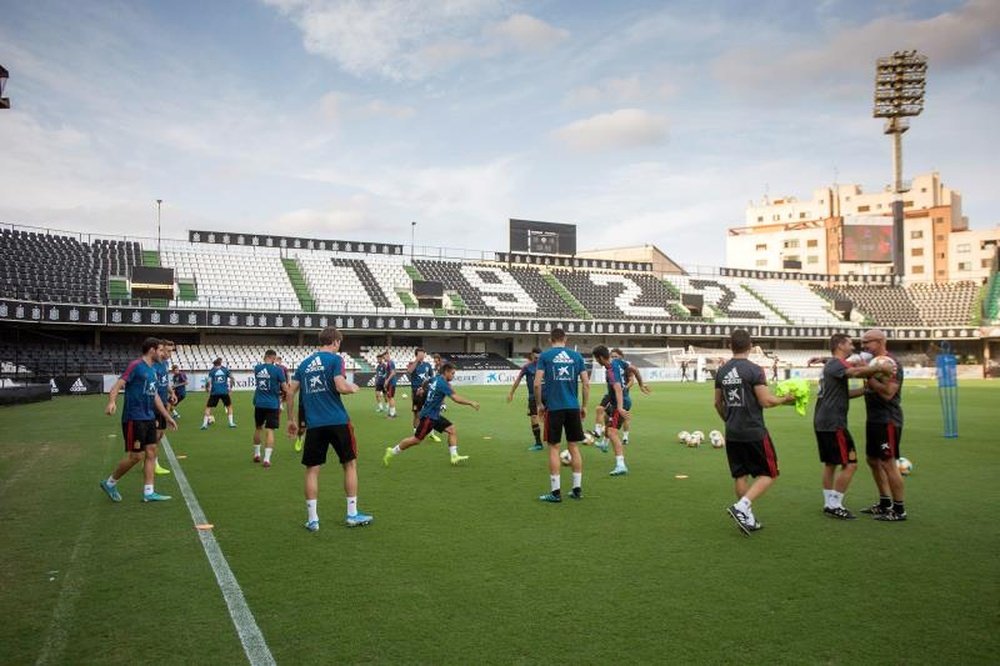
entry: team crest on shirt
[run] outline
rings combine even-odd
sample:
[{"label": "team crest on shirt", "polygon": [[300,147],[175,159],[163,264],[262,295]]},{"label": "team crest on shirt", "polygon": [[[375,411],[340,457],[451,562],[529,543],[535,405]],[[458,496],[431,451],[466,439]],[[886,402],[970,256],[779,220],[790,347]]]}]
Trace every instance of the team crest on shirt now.
[{"label": "team crest on shirt", "polygon": [[307,391],[311,393],[317,392],[321,392],[325,390],[323,375],[313,375],[308,378]]}]

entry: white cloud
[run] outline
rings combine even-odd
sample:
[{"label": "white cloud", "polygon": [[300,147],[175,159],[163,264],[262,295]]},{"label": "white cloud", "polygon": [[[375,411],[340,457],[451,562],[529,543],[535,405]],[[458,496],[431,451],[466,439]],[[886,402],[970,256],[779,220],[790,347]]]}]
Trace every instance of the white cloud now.
[{"label": "white cloud", "polygon": [[637,108],[626,108],[576,121],[556,130],[553,135],[571,149],[582,152],[593,152],[625,148],[633,148],[664,143],[668,137],[668,123],[666,118]]},{"label": "white cloud", "polygon": [[359,77],[374,75],[394,80],[420,80],[469,59],[492,58],[511,51],[531,52],[548,48],[566,38],[569,33],[528,14],[514,14],[502,19],[506,2],[499,0],[451,0],[447,2],[417,3],[403,0],[263,0],[289,18],[302,31],[305,50],[333,61],[347,72]]},{"label": "white cloud", "polygon": [[632,104],[645,100],[662,101],[674,95],[677,88],[671,83],[637,75],[607,78],[595,84],[578,87],[570,91],[566,98],[566,103],[572,106],[576,106],[600,104]]}]

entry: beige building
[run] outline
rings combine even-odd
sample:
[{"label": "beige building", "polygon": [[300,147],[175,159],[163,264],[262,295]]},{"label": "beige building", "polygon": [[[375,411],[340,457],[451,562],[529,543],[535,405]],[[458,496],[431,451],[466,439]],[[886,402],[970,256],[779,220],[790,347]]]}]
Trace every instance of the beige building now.
[{"label": "beige building", "polygon": [[658,274],[679,274],[684,272],[680,266],[653,244],[646,245],[579,251],[576,256],[580,258],[588,258],[627,262],[643,262],[652,264],[652,271]]},{"label": "beige building", "polygon": [[[728,229],[727,238],[727,266],[733,268],[846,275],[888,274],[893,272],[890,237],[892,203],[895,195],[891,191],[865,192],[860,185],[852,184],[816,189],[809,200],[786,197],[753,202],[746,208],[746,226]],[[1000,229],[970,231],[961,210],[961,195],[943,184],[937,171],[917,176],[902,196],[904,208],[904,273],[908,282],[943,282],[988,277]],[[860,260],[859,256],[874,257],[880,260]]]}]

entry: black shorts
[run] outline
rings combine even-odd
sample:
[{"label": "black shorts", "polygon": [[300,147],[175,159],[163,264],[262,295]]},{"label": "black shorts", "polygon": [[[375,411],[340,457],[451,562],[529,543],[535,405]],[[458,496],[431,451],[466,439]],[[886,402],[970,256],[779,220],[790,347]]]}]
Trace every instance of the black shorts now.
[{"label": "black shorts", "polygon": [[422,417],[418,423],[414,436],[421,441],[433,430],[439,432],[443,432],[453,425],[450,421],[443,417],[436,419],[432,419],[429,417]]},{"label": "black shorts", "polygon": [[857,457],[854,440],[850,432],[845,427],[834,431],[815,431],[821,463],[833,465],[857,464]]},{"label": "black shorts", "polygon": [[605,411],[609,411],[614,402],[614,396],[606,394],[603,397],[600,403],[600,407],[602,407]]},{"label": "black shorts", "polygon": [[396,389],[395,383],[387,383],[384,391],[386,398],[394,398]]},{"label": "black shorts", "polygon": [[176,401],[175,406],[180,404],[186,397],[186,392],[182,391],[175,391]]},{"label": "black shorts", "polygon": [[375,380],[375,388],[376,392],[380,393],[384,392],[385,382],[384,378]]},{"label": "black shorts", "polygon": [[426,401],[426,392],[422,391],[417,391],[415,390],[412,394],[412,412],[417,413],[421,410]]},{"label": "black shorts", "polygon": [[125,452],[135,452],[142,451],[146,446],[157,442],[156,424],[155,420],[130,420],[122,422],[122,430],[125,443]]},{"label": "black shorts", "polygon": [[156,430],[162,431],[167,429],[167,425],[166,418],[157,411],[155,418],[155,426]]},{"label": "black shorts", "polygon": [[579,409],[565,409],[561,410],[549,410],[545,411],[544,428],[544,440],[550,444],[559,444],[564,430],[567,443],[579,443],[583,441],[584,435],[582,420]]},{"label": "black shorts", "polygon": [[538,407],[537,402],[534,398],[529,398],[527,403],[528,409],[528,416],[537,416],[538,411]]},{"label": "black shorts", "polygon": [[326,463],[328,447],[332,446],[337,453],[340,463],[344,464],[357,458],[357,448],[352,425],[349,423],[340,425],[316,426],[307,430],[305,438],[302,456],[302,465],[309,467],[322,465]]},{"label": "black shorts", "polygon": [[274,430],[279,428],[280,424],[280,409],[276,408],[263,408],[255,407],[254,421],[256,428],[265,428]]},{"label": "black shorts", "polygon": [[764,439],[755,441],[739,441],[727,440],[726,445],[726,453],[732,477],[739,478],[749,475],[754,477],[765,476],[777,478],[779,474],[777,454],[769,435],[765,432]]},{"label": "black shorts", "polygon": [[866,422],[866,456],[871,459],[886,460],[898,459],[900,455],[899,447],[902,433],[902,426],[891,423],[878,423]]},{"label": "black shorts", "polygon": [[231,406],[231,397],[227,394],[211,394],[208,399],[206,406],[210,408],[216,407],[220,401],[228,408]]}]

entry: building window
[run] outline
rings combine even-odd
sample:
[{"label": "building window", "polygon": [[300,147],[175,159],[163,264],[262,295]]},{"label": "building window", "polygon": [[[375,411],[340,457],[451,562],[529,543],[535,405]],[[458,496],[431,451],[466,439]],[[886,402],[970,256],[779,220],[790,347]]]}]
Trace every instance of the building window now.
[{"label": "building window", "polygon": [[958,270],[961,271],[971,271],[971,262],[959,262],[958,265]]},{"label": "building window", "polygon": [[904,201],[903,204],[904,208],[909,207],[913,207],[914,205],[914,201],[910,200],[906,201]]},{"label": "building window", "polygon": [[939,234],[935,237],[937,241],[942,242],[945,240],[945,236],[943,234]]},{"label": "building window", "polygon": [[800,259],[799,255],[789,255],[784,257],[784,261],[787,262],[800,262]]},{"label": "building window", "polygon": [[956,248],[957,252],[962,253],[967,253],[971,251],[971,244],[966,243],[962,244],[958,244]]},{"label": "building window", "polygon": [[916,265],[912,267],[911,272],[914,274],[923,274],[924,272],[924,266],[922,265]]},{"label": "building window", "polygon": [[808,256],[807,257],[807,264],[818,264],[819,262],[819,257],[816,255],[810,255]]},{"label": "building window", "polygon": [[805,212],[800,212],[799,217],[799,219],[806,219],[807,215],[807,213]]},{"label": "building window", "polygon": [[787,240],[783,242],[783,249],[793,249],[799,247],[799,239],[793,239],[791,240]]},{"label": "building window", "polygon": [[758,251],[766,251],[767,249],[767,244],[765,243],[761,243],[757,244],[755,249]]},{"label": "building window", "polygon": [[981,262],[981,267],[986,269],[991,268],[992,260],[990,259],[982,259]]},{"label": "building window", "polygon": [[819,200],[819,204],[822,205],[826,202],[823,200]]},{"label": "building window", "polygon": [[911,256],[917,257],[925,255],[924,254],[924,249],[922,248],[912,248],[911,251]]},{"label": "building window", "polygon": [[866,205],[862,206],[858,206],[858,212],[866,212],[870,211],[870,205]]},{"label": "building window", "polygon": [[807,247],[811,248],[818,247],[818,241],[815,239],[809,239],[811,240],[807,240]]},{"label": "building window", "polygon": [[934,224],[944,224],[945,219],[941,217],[937,217],[933,219]]},{"label": "building window", "polygon": [[757,268],[766,268],[768,264],[768,260],[766,259],[758,259],[755,264]]},{"label": "building window", "polygon": [[927,188],[926,187],[922,187],[920,191],[922,192],[920,193],[925,193],[927,192]]},{"label": "building window", "polygon": [[764,219],[763,216],[758,216],[757,218],[757,222],[763,222]]},{"label": "building window", "polygon": [[944,259],[946,256],[944,252],[940,252],[938,253],[937,254],[937,258],[940,259]]},{"label": "building window", "polygon": [[772,215],[772,220],[775,221],[780,221],[780,214],[776,214]]},{"label": "building window", "polygon": [[877,206],[878,209],[882,209],[883,208],[883,204],[882,203],[878,203]]},{"label": "building window", "polygon": [[910,238],[913,239],[922,239],[923,237],[923,231],[921,230],[910,231]]}]

